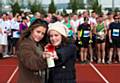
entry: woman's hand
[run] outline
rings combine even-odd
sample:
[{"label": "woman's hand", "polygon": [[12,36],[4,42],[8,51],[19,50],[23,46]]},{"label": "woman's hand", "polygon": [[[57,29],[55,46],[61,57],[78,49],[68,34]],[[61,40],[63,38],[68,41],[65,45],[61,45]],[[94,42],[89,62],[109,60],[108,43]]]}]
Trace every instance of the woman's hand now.
[{"label": "woman's hand", "polygon": [[54,59],[58,59],[58,58],[55,48],[52,44],[48,43],[44,48],[44,50],[43,57],[47,58],[52,57]]},{"label": "woman's hand", "polygon": [[59,59],[55,50],[53,53],[53,58],[57,60],[58,59]]},{"label": "woman's hand", "polygon": [[58,57],[56,51],[52,52],[45,51],[44,53],[43,51],[43,58],[48,58],[52,57],[54,59],[58,59]]},{"label": "woman's hand", "polygon": [[52,57],[53,54],[50,52],[46,51],[44,52],[43,53],[43,58],[47,58]]}]

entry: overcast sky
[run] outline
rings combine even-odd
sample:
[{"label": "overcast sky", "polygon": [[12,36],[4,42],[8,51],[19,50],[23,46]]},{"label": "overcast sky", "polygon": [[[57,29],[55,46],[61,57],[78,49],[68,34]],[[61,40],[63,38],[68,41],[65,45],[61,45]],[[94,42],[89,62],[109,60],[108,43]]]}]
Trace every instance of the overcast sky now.
[{"label": "overcast sky", "polygon": [[[111,7],[112,5],[112,0],[98,0],[102,5],[103,7],[108,6],[106,7]],[[54,0],[55,3],[67,3],[71,0]],[[120,0],[113,0],[115,5],[115,7],[120,7]],[[52,0],[41,0],[43,4],[49,4],[51,1]],[[86,0],[83,1],[86,2]]]},{"label": "overcast sky", "polygon": [[[68,3],[70,1],[68,0],[54,0],[55,3]],[[48,4],[52,1],[50,0],[42,0],[42,3],[44,4]]]},{"label": "overcast sky", "polygon": [[[114,7],[120,7],[120,0],[98,0],[100,2],[100,4],[102,4],[102,7],[112,7],[112,1],[114,1]],[[55,3],[55,5],[56,3],[68,3],[70,0],[54,0]],[[50,4],[51,0],[38,0],[38,1],[42,1],[42,4]],[[0,1],[3,1],[5,3],[8,2],[8,0],[0,0]],[[24,4],[27,3],[28,0],[23,0],[24,2]],[[31,1],[34,1],[34,0],[31,0]],[[83,1],[86,2],[86,0]],[[22,0],[20,0],[21,2]],[[19,1],[19,0],[18,0]]]},{"label": "overcast sky", "polygon": [[[105,6],[109,7],[112,7],[112,0],[100,0],[101,3],[103,7],[107,7]],[[116,7],[120,7],[120,0],[113,0],[114,2],[114,6]]]}]

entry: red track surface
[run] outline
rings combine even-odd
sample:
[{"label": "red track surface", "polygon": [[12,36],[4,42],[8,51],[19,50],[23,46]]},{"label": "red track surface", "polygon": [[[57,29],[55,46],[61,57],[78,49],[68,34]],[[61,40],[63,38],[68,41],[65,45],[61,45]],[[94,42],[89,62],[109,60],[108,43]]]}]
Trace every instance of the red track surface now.
[{"label": "red track surface", "polygon": [[104,77],[106,77],[107,80],[111,83],[120,83],[120,64],[113,64],[109,65],[95,65],[98,70],[102,73]]},{"label": "red track surface", "polygon": [[[92,64],[98,71],[97,73],[94,68],[89,64],[78,64],[77,62],[76,67],[76,77],[77,83],[106,83],[104,79],[98,74],[98,72],[102,74],[102,75],[108,82],[109,83],[120,83],[120,78],[119,80],[120,74],[120,64]],[[0,83],[6,83],[13,73],[17,66],[18,62],[16,58],[8,58],[4,59],[0,59]],[[10,82],[7,82],[10,83],[16,83],[18,74],[18,71],[13,77]]]},{"label": "red track surface", "polygon": [[99,76],[91,67],[89,64],[83,64],[79,65],[81,64],[76,64],[76,71],[77,79],[77,83],[104,83],[104,82]]},{"label": "red track surface", "polygon": [[[17,65],[17,61],[16,58],[7,58],[3,59],[0,59],[0,83],[7,83],[8,80],[12,74],[15,69]],[[15,82],[9,82],[12,83],[17,83]]]}]

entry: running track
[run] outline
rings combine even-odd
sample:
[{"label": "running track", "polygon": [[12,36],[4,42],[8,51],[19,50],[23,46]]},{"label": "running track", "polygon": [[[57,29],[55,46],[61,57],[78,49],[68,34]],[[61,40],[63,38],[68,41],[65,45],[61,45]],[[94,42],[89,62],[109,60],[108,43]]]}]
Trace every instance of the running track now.
[{"label": "running track", "polygon": [[[87,64],[82,64],[76,63],[76,77],[77,83],[120,83],[120,64],[91,64],[93,63]],[[19,70],[17,66],[18,62],[16,58],[7,58],[5,59],[0,59],[0,83],[16,83],[17,78],[18,74],[18,70]]]}]

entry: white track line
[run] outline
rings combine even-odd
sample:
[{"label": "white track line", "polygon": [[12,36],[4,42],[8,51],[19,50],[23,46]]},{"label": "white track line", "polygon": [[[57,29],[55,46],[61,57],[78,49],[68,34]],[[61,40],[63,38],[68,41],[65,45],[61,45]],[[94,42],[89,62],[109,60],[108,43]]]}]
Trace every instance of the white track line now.
[{"label": "white track line", "polygon": [[105,82],[106,83],[110,83],[100,72],[91,62],[90,65],[97,73]]},{"label": "white track line", "polygon": [[18,66],[17,66],[12,74],[8,80],[7,83],[10,83],[14,76],[18,70]]}]

